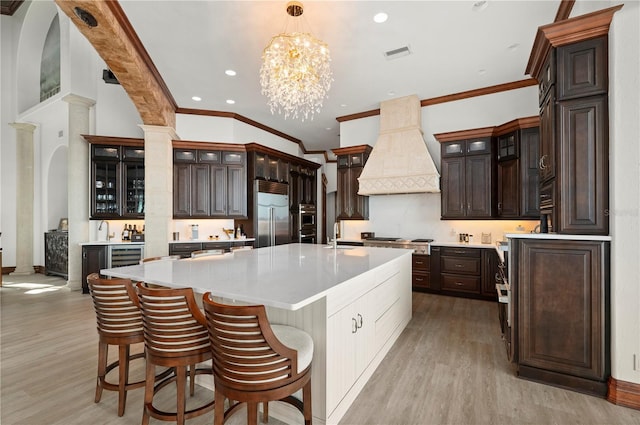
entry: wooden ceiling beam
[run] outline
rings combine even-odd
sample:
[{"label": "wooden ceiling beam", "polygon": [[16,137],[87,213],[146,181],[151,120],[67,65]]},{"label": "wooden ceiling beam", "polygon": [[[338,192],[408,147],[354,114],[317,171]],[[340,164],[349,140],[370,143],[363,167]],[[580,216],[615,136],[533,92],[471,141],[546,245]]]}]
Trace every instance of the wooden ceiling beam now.
[{"label": "wooden ceiling beam", "polygon": [[[118,79],[137,109],[144,124],[170,127],[175,129],[176,121],[175,113],[177,106],[167,87],[136,34],[117,1],[67,0],[54,0],[60,8],[68,16],[92,45]],[[87,23],[91,18],[81,19],[76,12],[78,8],[88,13],[94,18],[97,25],[92,26]]]}]

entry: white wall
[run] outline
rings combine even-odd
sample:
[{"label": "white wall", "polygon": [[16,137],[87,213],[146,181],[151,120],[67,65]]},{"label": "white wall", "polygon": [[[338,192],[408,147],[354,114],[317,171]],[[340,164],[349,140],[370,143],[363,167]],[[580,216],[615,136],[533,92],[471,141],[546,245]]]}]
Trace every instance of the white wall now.
[{"label": "white wall", "polygon": [[[640,288],[638,284],[640,273],[640,182],[640,43],[640,2],[625,2],[624,7],[615,14],[611,27],[609,44],[610,74],[609,109],[610,121],[610,198],[612,247],[611,256],[612,340],[612,375],[617,379],[630,382],[640,383],[640,301]],[[635,354],[636,366],[632,363]]]}]

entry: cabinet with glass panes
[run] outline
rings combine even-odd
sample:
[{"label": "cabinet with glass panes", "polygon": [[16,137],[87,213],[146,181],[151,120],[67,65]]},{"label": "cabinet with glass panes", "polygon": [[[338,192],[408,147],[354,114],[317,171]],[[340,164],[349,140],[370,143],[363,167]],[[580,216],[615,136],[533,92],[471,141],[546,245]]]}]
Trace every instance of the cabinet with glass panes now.
[{"label": "cabinet with glass panes", "polygon": [[141,142],[140,146],[127,146],[91,144],[91,219],[144,218],[144,149]]}]

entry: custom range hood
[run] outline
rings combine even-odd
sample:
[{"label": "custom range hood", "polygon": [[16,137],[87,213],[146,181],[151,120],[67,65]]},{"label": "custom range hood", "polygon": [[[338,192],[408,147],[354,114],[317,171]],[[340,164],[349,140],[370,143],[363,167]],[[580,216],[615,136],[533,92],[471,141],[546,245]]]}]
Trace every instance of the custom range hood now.
[{"label": "custom range hood", "polygon": [[439,181],[440,176],[430,155],[423,137],[421,125],[421,108],[419,98],[415,95],[400,98],[382,102],[380,109],[380,134],[359,178],[359,195],[405,194],[410,193],[440,192]]}]

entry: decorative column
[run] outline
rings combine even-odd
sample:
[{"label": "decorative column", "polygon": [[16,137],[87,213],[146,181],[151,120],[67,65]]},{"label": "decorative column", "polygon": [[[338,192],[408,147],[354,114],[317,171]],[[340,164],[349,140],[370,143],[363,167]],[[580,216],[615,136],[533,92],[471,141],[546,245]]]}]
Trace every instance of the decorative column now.
[{"label": "decorative column", "polygon": [[89,185],[90,175],[89,171],[90,165],[89,144],[81,135],[90,133],[90,108],[96,104],[93,100],[72,94],[61,99],[69,103],[68,116],[68,178],[67,182],[68,194],[68,278],[67,287],[73,290],[82,290],[82,251],[80,243],[89,241]]},{"label": "decorative column", "polygon": [[28,275],[34,273],[33,254],[34,196],[34,135],[35,125],[26,123],[9,123],[16,131],[17,155],[16,170],[16,267],[12,275]]},{"label": "decorative column", "polygon": [[173,204],[173,167],[172,140],[178,139],[174,129],[170,127],[161,126],[141,125],[145,135],[145,240],[144,257],[151,257],[168,255],[169,236],[172,230]]}]

